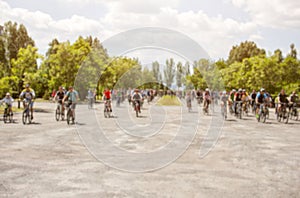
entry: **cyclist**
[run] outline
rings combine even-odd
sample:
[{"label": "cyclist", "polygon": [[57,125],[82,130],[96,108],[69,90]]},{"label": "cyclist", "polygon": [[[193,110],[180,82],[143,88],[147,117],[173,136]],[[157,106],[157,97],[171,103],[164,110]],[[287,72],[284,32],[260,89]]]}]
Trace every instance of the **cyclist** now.
[{"label": "cyclist", "polygon": [[33,101],[35,97],[35,93],[33,89],[31,89],[29,84],[26,84],[25,88],[21,93],[19,97],[21,99],[23,99],[24,97],[23,104],[24,109],[25,108],[25,104],[26,102],[31,105],[28,107],[30,108],[31,114],[31,121],[33,118],[33,107],[34,101]]},{"label": "cyclist", "polygon": [[92,108],[94,103],[95,93],[91,90],[93,89],[88,89],[87,97],[90,107]]},{"label": "cyclist", "polygon": [[237,113],[237,107],[238,103],[242,101],[242,89],[239,89],[238,92],[235,93],[234,98],[234,111],[236,115]]},{"label": "cyclist", "polygon": [[189,111],[191,111],[192,105],[192,99],[191,92],[188,92],[186,98],[187,107]]},{"label": "cyclist", "polygon": [[7,105],[8,111],[9,112],[11,112],[12,117],[13,115],[12,108],[12,104],[14,100],[11,96],[10,93],[6,93],[6,95],[1,101],[0,99],[0,104],[5,103],[6,107]]},{"label": "cyclist", "polygon": [[229,99],[229,98],[226,91],[224,90],[221,95],[220,99],[221,103],[221,109],[224,114],[225,113],[227,112],[223,112],[224,107],[226,110],[224,111],[227,111],[227,103]]},{"label": "cyclist", "polygon": [[135,89],[133,95],[132,93],[131,101],[133,101],[133,108],[136,102],[139,104],[139,108],[138,110],[140,114],[141,112],[141,108],[140,110],[142,100],[143,98],[144,97],[140,94],[138,89]]},{"label": "cyclist", "polygon": [[297,101],[298,103],[299,98],[297,94],[296,95],[296,91],[293,91],[291,95],[289,97],[289,101],[291,104],[289,108],[289,110],[294,106],[292,105],[296,105]]},{"label": "cyclist", "polygon": [[278,107],[278,111],[279,113],[282,109],[283,104],[288,104],[289,100],[288,102],[287,96],[288,97],[285,93],[284,89],[282,89],[278,96],[279,103]]},{"label": "cyclist", "polygon": [[65,94],[65,93],[62,86],[59,86],[59,88],[55,95],[53,99],[53,101],[57,100],[58,102],[62,107],[62,113],[61,111],[62,120],[64,120],[64,112],[65,110],[63,101]]},{"label": "cyclist", "polygon": [[69,90],[65,95],[62,101],[62,103],[64,103],[66,99],[68,103],[67,102],[67,107],[70,107],[72,111],[73,116],[72,121],[74,124],[75,116],[75,112],[76,104],[79,99],[79,96],[77,91],[73,89],[72,85],[71,87],[70,85]]},{"label": "cyclist", "polygon": [[[261,88],[256,97],[255,103],[256,101],[256,118],[259,118],[259,109],[261,110],[264,107],[260,104],[262,104],[266,101],[268,101],[268,97],[266,93],[264,88]],[[259,108],[257,108],[258,106]]]},{"label": "cyclist", "polygon": [[243,107],[243,111],[247,113],[248,113],[248,109],[249,111],[248,107],[250,99],[250,97],[244,88],[242,91],[242,95]]},{"label": "cyclist", "polygon": [[[110,112],[112,112],[111,99],[111,91],[107,88],[106,87],[103,93],[103,100],[105,101],[105,105],[107,102],[109,105]],[[105,109],[104,110],[105,112]]]},{"label": "cyclist", "polygon": [[255,101],[257,94],[255,90],[253,90],[250,96],[251,100],[251,105],[252,109],[255,109]]},{"label": "cyclist", "polygon": [[203,94],[204,104],[203,109],[208,109],[209,107],[209,106],[211,99],[210,93],[208,88],[206,88]]}]

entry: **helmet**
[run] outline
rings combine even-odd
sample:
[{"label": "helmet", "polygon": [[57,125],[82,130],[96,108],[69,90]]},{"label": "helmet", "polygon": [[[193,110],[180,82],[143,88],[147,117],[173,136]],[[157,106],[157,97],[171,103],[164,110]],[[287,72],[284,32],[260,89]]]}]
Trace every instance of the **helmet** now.
[{"label": "helmet", "polygon": [[10,92],[9,94],[7,91],[6,96],[10,96]]},{"label": "helmet", "polygon": [[246,90],[244,89],[241,91],[246,92]]},{"label": "helmet", "polygon": [[234,89],[232,89],[232,92],[236,92],[236,90]]},{"label": "helmet", "polygon": [[228,92],[224,91],[223,90],[223,94],[226,94]]},{"label": "helmet", "polygon": [[238,92],[242,92],[242,91],[241,87],[238,91]]},{"label": "helmet", "polygon": [[209,88],[206,88],[205,91],[209,91]]},{"label": "helmet", "polygon": [[266,90],[263,88],[260,89],[261,93],[262,92]]}]

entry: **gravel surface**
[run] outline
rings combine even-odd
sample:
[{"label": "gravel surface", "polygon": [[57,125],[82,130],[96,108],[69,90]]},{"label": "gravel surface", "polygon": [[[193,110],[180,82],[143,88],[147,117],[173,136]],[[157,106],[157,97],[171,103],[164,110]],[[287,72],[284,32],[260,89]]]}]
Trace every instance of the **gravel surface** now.
[{"label": "gravel surface", "polygon": [[[96,104],[94,110],[88,110],[87,105],[77,105],[76,125],[69,125],[64,121],[57,122],[54,118],[55,103],[36,103],[35,107],[39,110],[34,114],[34,123],[30,125],[22,125],[20,112],[15,114],[15,122],[6,124],[0,122],[0,197],[169,197],[286,197],[300,197],[300,121],[291,121],[287,124],[278,123],[275,118],[274,112],[271,108],[270,117],[266,124],[258,123],[252,115],[245,117],[241,120],[229,115],[228,120],[224,122],[222,130],[215,145],[207,155],[200,157],[199,152],[204,139],[207,138],[207,131],[212,125],[213,116],[204,116],[199,108],[193,102],[193,110],[189,113],[185,107],[169,107],[159,108],[154,105],[145,104],[140,118],[135,118],[134,113],[125,101],[120,108],[114,107],[114,118],[105,119],[103,115],[103,104]],[[125,168],[121,170],[115,169],[113,165],[102,163],[97,155],[105,155],[115,161],[120,156],[104,147],[98,147],[99,154],[92,151],[88,144],[85,138],[96,138],[96,136],[89,136],[97,131],[98,125],[92,123],[96,120],[101,126],[106,138],[114,145],[130,152],[144,152],[161,149],[161,146],[173,141],[174,149],[180,142],[176,142],[174,136],[182,134],[175,131],[182,125],[182,120],[192,127],[184,129],[187,135],[192,130],[196,130],[190,145],[180,157],[167,165],[150,171],[141,171],[135,173],[124,170],[126,168],[138,168],[139,162],[134,163],[126,161],[116,165]],[[135,130],[134,126],[127,123],[132,123],[147,130]],[[198,128],[193,128],[193,121],[199,120]],[[156,161],[152,160],[150,164],[155,165]]]}]

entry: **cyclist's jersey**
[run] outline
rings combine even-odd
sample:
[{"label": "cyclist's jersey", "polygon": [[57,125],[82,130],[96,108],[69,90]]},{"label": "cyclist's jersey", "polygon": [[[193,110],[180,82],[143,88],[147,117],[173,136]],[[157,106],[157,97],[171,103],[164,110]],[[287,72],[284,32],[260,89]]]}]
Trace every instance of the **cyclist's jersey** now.
[{"label": "cyclist's jersey", "polygon": [[224,104],[228,104],[225,102],[227,102],[229,97],[226,95],[222,95],[220,99],[223,103],[224,101]]},{"label": "cyclist's jersey", "polygon": [[255,100],[255,99],[257,95],[257,93],[252,93],[251,95],[251,99],[254,100]]},{"label": "cyclist's jersey", "polygon": [[106,100],[110,100],[111,98],[111,93],[108,89],[108,91],[104,91],[104,96]]},{"label": "cyclist's jersey", "polygon": [[12,105],[12,104],[14,100],[12,97],[7,98],[6,96],[5,99],[4,97],[1,101],[0,99],[0,104],[3,103],[7,104],[8,105]]},{"label": "cyclist's jersey", "polygon": [[73,90],[72,92],[68,91],[66,94],[67,97],[69,102],[75,103],[77,100],[78,95],[77,91]]},{"label": "cyclist's jersey", "polygon": [[203,98],[206,100],[210,100],[210,93],[208,92],[204,92],[203,94]]},{"label": "cyclist's jersey", "polygon": [[235,96],[235,101],[241,101],[242,99],[242,94],[240,93],[236,93]]},{"label": "cyclist's jersey", "polygon": [[291,94],[290,97],[290,102],[295,103],[299,100],[299,99],[298,95],[295,95]]},{"label": "cyclist's jersey", "polygon": [[28,100],[32,100],[35,96],[35,94],[34,90],[30,88],[29,90],[24,89],[21,93],[20,95],[21,99],[23,97]]},{"label": "cyclist's jersey", "polygon": [[258,101],[258,103],[263,103],[265,99],[269,98],[268,97],[267,94],[263,93],[265,94],[258,93],[256,97]]},{"label": "cyclist's jersey", "polygon": [[88,92],[87,98],[90,99],[94,97],[94,93],[90,90]]},{"label": "cyclist's jersey", "polygon": [[132,95],[132,99],[135,100],[141,100],[142,99],[142,95],[139,93],[135,93]]},{"label": "cyclist's jersey", "polygon": [[64,98],[65,94],[66,93],[62,92],[58,91],[59,92],[56,92],[55,98],[58,98],[58,100],[62,100]]},{"label": "cyclist's jersey", "polygon": [[287,97],[287,96],[285,93],[284,95],[280,94],[278,95],[279,99],[279,102],[282,103],[287,103],[288,102]]},{"label": "cyclist's jersey", "polygon": [[231,92],[230,95],[230,100],[233,101],[234,101],[235,92]]}]

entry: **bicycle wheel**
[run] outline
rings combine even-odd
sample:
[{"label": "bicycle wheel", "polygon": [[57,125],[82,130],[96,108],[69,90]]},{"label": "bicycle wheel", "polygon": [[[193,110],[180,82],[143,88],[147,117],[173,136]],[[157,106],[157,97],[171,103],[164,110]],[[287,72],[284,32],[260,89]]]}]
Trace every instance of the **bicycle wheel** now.
[{"label": "bicycle wheel", "polygon": [[55,115],[56,121],[59,121],[60,117],[60,113],[61,115],[59,107],[57,107]]},{"label": "bicycle wheel", "polygon": [[27,116],[28,124],[31,124],[32,122],[30,110],[28,108],[27,112]]},{"label": "bicycle wheel", "polygon": [[7,111],[5,110],[3,115],[3,119],[4,123],[7,123],[8,118],[7,117]]},{"label": "bicycle wheel", "polygon": [[67,114],[67,123],[69,126],[70,123],[71,115],[71,111],[72,110],[68,109]]},{"label": "bicycle wheel", "polygon": [[27,112],[28,111],[24,110],[22,116],[22,121],[24,125],[27,123],[28,115],[27,116]]},{"label": "bicycle wheel", "polygon": [[266,121],[266,116],[267,116],[265,112],[263,113],[262,114],[261,120],[264,124]]},{"label": "bicycle wheel", "polygon": [[287,124],[289,120],[289,113],[286,113],[285,122],[283,123]]},{"label": "bicycle wheel", "polygon": [[12,110],[9,114],[9,122],[12,123],[13,123],[13,115]]},{"label": "bicycle wheel", "polygon": [[108,111],[107,107],[105,107],[104,112],[104,117],[107,118],[108,116]]}]

